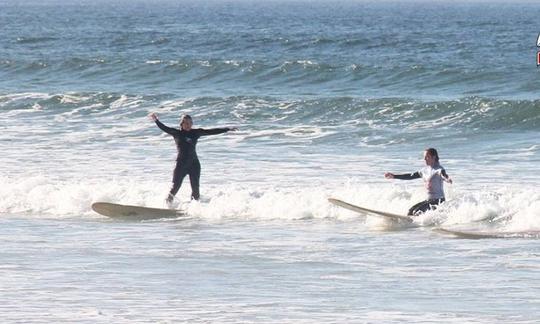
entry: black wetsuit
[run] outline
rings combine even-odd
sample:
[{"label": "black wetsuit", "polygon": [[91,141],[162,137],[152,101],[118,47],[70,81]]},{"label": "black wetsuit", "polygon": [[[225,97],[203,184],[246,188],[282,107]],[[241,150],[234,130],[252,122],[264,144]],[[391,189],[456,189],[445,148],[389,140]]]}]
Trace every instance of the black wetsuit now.
[{"label": "black wetsuit", "polygon": [[[436,209],[436,206],[444,202],[445,200],[444,196],[442,196],[442,185],[440,191],[440,193],[436,196],[431,196],[427,199],[416,204],[411,207],[408,212],[408,216],[416,216],[431,209]],[[394,179],[406,180],[410,180],[422,178],[422,174],[419,172],[415,172],[410,174],[406,174],[394,175]],[[443,168],[439,166],[441,169],[440,173],[443,177],[448,178],[448,176]]]},{"label": "black wetsuit", "polygon": [[171,128],[156,120],[155,122],[160,129],[173,136],[176,144],[178,153],[172,181],[173,185],[169,194],[168,200],[172,202],[172,198],[177,193],[185,176],[189,174],[192,191],[191,195],[192,199],[198,200],[200,196],[199,189],[199,181],[201,169],[200,163],[197,156],[196,149],[196,144],[200,136],[220,134],[229,131],[229,128],[201,129],[192,129],[188,131]]}]

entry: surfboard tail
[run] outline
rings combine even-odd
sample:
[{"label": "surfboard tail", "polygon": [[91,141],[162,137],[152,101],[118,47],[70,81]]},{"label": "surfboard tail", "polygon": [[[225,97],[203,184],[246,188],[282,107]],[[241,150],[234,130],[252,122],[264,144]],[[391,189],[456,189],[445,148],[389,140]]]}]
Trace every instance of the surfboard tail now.
[{"label": "surfboard tail", "polygon": [[94,211],[101,215],[113,218],[125,218],[141,220],[146,219],[154,219],[176,217],[185,215],[185,211],[174,209],[166,209],[146,207],[140,206],[124,205],[105,202],[94,202],[91,207]]}]

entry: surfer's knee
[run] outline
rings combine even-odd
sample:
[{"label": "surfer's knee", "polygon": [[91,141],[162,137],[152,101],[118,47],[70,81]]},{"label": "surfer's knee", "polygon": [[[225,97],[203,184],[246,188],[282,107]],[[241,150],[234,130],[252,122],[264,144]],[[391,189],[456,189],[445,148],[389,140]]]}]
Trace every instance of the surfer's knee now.
[{"label": "surfer's knee", "polygon": [[429,209],[430,207],[429,201],[423,201],[421,202],[416,204],[410,208],[408,212],[408,216],[417,216],[423,213]]}]

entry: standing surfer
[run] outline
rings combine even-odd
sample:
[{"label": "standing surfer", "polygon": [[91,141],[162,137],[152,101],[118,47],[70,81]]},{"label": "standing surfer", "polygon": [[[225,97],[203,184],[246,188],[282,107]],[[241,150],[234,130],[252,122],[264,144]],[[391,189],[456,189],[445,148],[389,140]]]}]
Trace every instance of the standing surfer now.
[{"label": "standing surfer", "polygon": [[402,174],[398,175],[388,172],[384,176],[388,179],[392,179],[409,180],[421,178],[423,179],[427,190],[427,199],[412,206],[408,211],[408,215],[415,216],[420,214],[430,209],[435,209],[437,205],[438,205],[445,201],[445,197],[443,187],[443,181],[451,183],[453,182],[439,162],[439,158],[437,150],[433,148],[429,148],[424,151],[424,160],[427,166],[418,171],[410,174]]},{"label": "standing surfer", "polygon": [[196,151],[196,145],[199,137],[207,135],[214,135],[236,130],[238,128],[216,128],[212,129],[192,128],[193,121],[190,115],[183,115],[180,124],[180,129],[172,128],[161,123],[155,113],[151,113],[149,116],[161,130],[174,137],[178,153],[172,180],[173,184],[165,201],[170,205],[179,189],[185,176],[189,175],[192,192],[191,198],[198,201],[200,197],[199,188],[199,183],[201,168],[199,160]]}]

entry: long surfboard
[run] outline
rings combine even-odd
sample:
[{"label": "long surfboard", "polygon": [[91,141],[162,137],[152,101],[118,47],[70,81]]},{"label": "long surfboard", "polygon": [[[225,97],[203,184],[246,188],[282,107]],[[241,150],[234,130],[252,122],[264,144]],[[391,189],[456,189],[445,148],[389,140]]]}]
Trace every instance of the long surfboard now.
[{"label": "long surfboard", "polygon": [[535,238],[540,239],[540,231],[530,231],[508,232],[484,231],[462,230],[455,230],[443,228],[437,228],[433,231],[444,234],[452,235],[459,238],[472,239],[500,238]]},{"label": "long surfboard", "polygon": [[392,220],[396,220],[408,222],[413,222],[412,218],[408,216],[395,214],[376,210],[366,208],[354,205],[335,198],[328,198],[328,201],[333,204],[344,208],[353,211],[366,215]]},{"label": "long surfboard", "polygon": [[92,204],[92,209],[99,214],[113,218],[118,218],[138,220],[142,220],[177,217],[186,215],[184,211],[173,209],[167,209],[144,207],[140,206],[124,205],[105,202],[96,202]]}]

